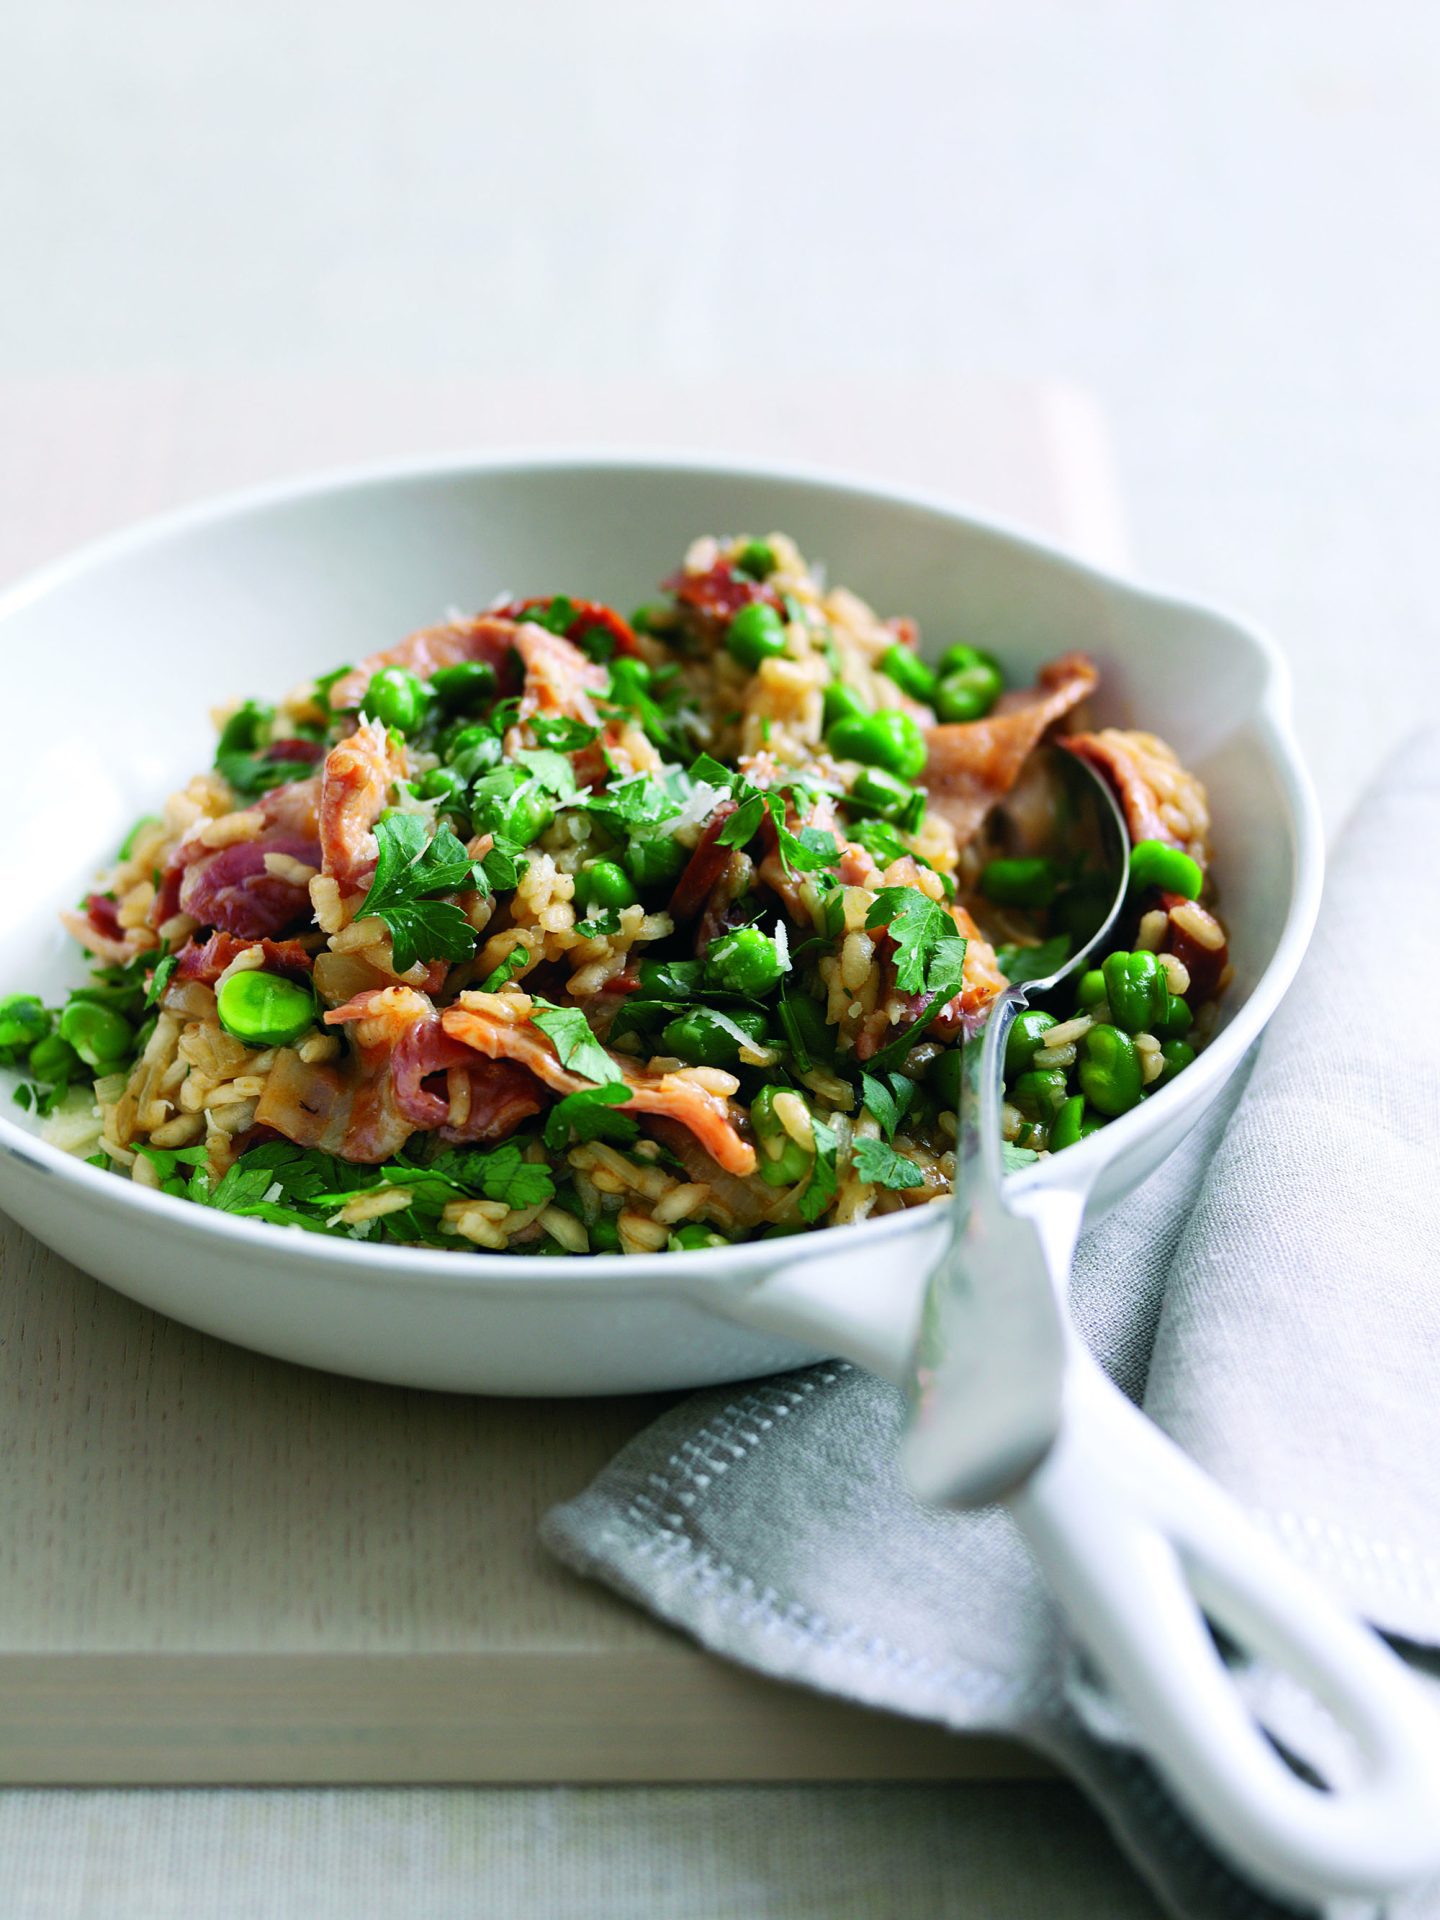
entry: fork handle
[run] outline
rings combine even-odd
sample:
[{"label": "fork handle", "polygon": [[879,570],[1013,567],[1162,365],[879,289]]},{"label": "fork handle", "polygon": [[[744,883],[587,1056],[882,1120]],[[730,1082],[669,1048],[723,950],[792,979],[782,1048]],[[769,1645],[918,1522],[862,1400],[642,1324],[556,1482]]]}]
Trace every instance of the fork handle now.
[{"label": "fork handle", "polygon": [[[1181,1805],[1238,1867],[1277,1890],[1314,1898],[1392,1893],[1440,1869],[1440,1720],[1415,1677],[1376,1634],[1343,1611],[1246,1516],[1244,1511],[1127,1400],[1076,1342],[1060,1433],[1048,1457],[1007,1503],[1083,1643],[1128,1714],[1139,1739]],[[1308,1688],[1354,1738],[1363,1761],[1355,1784],[1313,1787],[1291,1770],[1253,1719],[1206,1623],[1218,1625],[1243,1651],[1284,1669]]]}]

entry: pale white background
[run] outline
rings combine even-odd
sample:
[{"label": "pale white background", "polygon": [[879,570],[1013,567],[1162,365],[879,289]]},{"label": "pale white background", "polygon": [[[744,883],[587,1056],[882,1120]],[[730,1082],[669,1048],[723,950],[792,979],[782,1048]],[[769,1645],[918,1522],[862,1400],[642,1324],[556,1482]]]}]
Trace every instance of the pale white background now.
[{"label": "pale white background", "polygon": [[369,371],[589,376],[973,370],[1065,375],[1094,389],[1111,412],[1144,570],[1247,606],[1279,629],[1298,664],[1302,721],[1332,817],[1403,724],[1436,706],[1440,661],[1431,577],[1440,417],[1440,281],[1435,213],[1440,19],[1416,0],[739,0],[695,6],[680,0],[411,0],[110,0],[12,0],[0,10],[0,375],[149,370],[229,374]]},{"label": "pale white background", "polygon": [[[1301,724],[1332,821],[1400,734],[1434,711],[1440,691],[1440,622],[1431,585],[1440,429],[1440,262],[1436,246],[1440,15],[1417,0],[1022,0],[993,4],[874,0],[399,5],[396,0],[46,0],[0,4],[0,380],[106,375],[663,378],[908,375],[1058,376],[1091,388],[1109,413],[1142,570],[1254,611],[1278,630],[1296,667]],[[1139,1914],[1148,1906],[1062,1789],[704,1795],[627,1814],[625,1797],[434,1795],[265,1797],[6,1796],[0,1816],[28,1915],[484,1913]]]}]

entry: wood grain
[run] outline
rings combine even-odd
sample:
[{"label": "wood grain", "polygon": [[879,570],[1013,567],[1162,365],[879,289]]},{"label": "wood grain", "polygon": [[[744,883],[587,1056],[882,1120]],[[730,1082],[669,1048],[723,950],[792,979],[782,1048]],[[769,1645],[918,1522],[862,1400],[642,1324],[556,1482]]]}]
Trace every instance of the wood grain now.
[{"label": "wood grain", "polygon": [[[647,1617],[551,1563],[534,1542],[539,1514],[576,1491],[663,1401],[515,1402],[387,1389],[286,1365],[228,1346],[132,1305],[0,1220],[0,1781],[11,1783],[586,1781],[1016,1777],[1044,1770],[1009,1743],[962,1739],[769,1682],[711,1659]],[[626,440],[811,459],[962,494],[1107,560],[1119,557],[1115,496],[1093,411],[1066,392],[895,383],[858,392],[832,384],[775,392],[367,387],[200,387],[159,380],[0,390],[0,576],[16,573],[109,526],[215,488],[366,455],[513,442]]]}]

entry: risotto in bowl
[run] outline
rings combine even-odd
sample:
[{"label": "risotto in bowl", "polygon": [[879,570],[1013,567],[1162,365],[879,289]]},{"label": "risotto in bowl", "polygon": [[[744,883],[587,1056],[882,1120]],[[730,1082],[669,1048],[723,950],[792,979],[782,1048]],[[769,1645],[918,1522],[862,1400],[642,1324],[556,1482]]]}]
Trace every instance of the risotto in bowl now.
[{"label": "risotto in bowl", "polygon": [[[212,716],[212,745],[152,788],[59,915],[76,960],[30,926],[0,975],[0,1054],[13,1091],[6,1200],[20,1213],[66,1163],[85,1187],[88,1222],[39,1229],[142,1298],[269,1349],[390,1378],[528,1392],[675,1385],[792,1363],[798,1347],[711,1323],[698,1274],[753,1275],[794,1257],[867,1262],[900,1233],[912,1291],[942,1233],[954,1162],[960,1050],[1005,984],[1054,972],[1109,904],[1100,863],[1056,834],[1083,758],[1115,789],[1134,843],[1126,908],[1111,950],[1019,1022],[1006,1055],[1005,1159],[1025,1179],[1066,1151],[1114,1158],[1110,1199],[1181,1135],[1233,1066],[1233,1029],[1258,1020],[1306,911],[1295,857],[1271,935],[1231,953],[1230,927],[1265,866],[1244,832],[1232,889],[1223,780],[1271,783],[1298,852],[1308,798],[1270,745],[1273,661],[1230,622],[1143,596],[947,511],[785,475],[542,462],[390,476],[272,496],[124,542],[38,595],[50,616],[104,575],[174,620],[176,548],[233,634],[237,548],[281,591],[243,609],[260,646],[191,649],[182,692]],[[1143,615],[1205,635],[1250,709],[1202,713],[1163,693]],[[339,542],[386,612],[344,592],[314,633],[305,620]],[[619,492],[651,511],[633,557],[581,512]],[[172,1246],[139,1280],[107,1253],[113,1217]],[[238,1258],[252,1274],[248,1306],[217,1279]],[[270,670],[235,688],[239,657]],[[390,504],[389,543],[365,543]],[[515,501],[535,495],[516,539]]]}]

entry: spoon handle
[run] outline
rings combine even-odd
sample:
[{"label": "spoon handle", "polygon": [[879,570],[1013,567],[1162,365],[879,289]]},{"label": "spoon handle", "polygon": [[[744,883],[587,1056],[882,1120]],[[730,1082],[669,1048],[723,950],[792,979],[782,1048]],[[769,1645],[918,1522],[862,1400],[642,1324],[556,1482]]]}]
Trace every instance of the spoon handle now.
[{"label": "spoon handle", "polygon": [[[1237,1866],[1276,1889],[1303,1896],[1378,1895],[1407,1886],[1440,1869],[1440,1722],[1416,1679],[1376,1634],[1343,1611],[1216,1485],[1116,1389],[1077,1341],[1069,1372],[1061,1431],[1049,1455],[1008,1504],[1082,1642],[1128,1715],[1138,1740],[1179,1802]],[[1354,1741],[1360,1760],[1358,1779],[1312,1786],[1289,1767],[1253,1717],[1209,1630],[1213,1622],[1240,1650],[1284,1671],[1312,1693]]]}]

